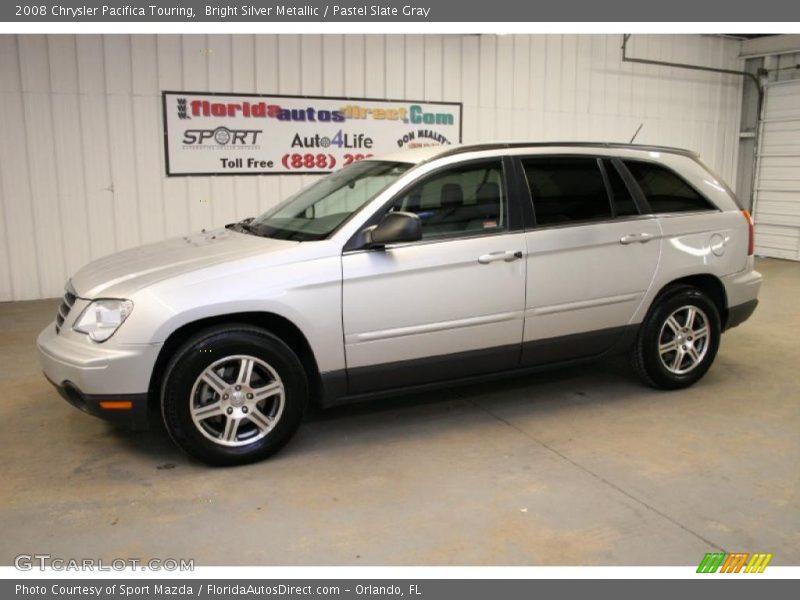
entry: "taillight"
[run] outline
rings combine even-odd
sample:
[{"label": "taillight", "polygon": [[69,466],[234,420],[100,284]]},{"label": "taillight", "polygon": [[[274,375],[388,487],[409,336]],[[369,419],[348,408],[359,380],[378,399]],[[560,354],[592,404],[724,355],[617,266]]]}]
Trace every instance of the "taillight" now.
[{"label": "taillight", "polygon": [[742,208],[742,212],[748,224],[748,256],[754,255],[754,224],[753,219],[748,210]]}]

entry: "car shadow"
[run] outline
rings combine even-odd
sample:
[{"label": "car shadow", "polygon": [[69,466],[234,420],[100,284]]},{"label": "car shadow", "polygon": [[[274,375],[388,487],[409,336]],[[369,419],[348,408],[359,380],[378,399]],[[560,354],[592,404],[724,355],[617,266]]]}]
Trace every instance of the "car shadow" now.
[{"label": "car shadow", "polygon": [[[267,462],[297,458],[305,454],[323,452],[328,442],[332,447],[341,446],[340,433],[350,432],[367,422],[373,436],[379,436],[381,431],[404,422],[409,424],[431,412],[442,413],[454,408],[479,409],[494,413],[513,406],[517,414],[522,410],[526,416],[535,416],[537,412],[547,417],[562,410],[572,410],[581,405],[622,402],[645,389],[623,358],[615,357],[592,363],[521,375],[514,375],[480,383],[455,384],[430,391],[403,394],[324,409],[314,404],[310,405],[299,432],[291,442]],[[111,434],[130,451],[151,459],[166,470],[177,464],[203,466],[200,462],[186,455],[174,445],[158,415],[152,415],[147,431],[130,431],[109,426]]]},{"label": "car shadow", "polygon": [[[536,392],[547,387],[548,393],[557,392],[572,393],[586,403],[597,402],[596,395],[583,390],[600,391],[604,385],[618,385],[628,380],[634,393],[637,388],[641,391],[641,384],[623,358],[615,357],[596,362],[524,374],[516,374],[478,383],[457,383],[425,392],[407,393],[327,408],[316,406],[310,407],[306,417],[307,422],[333,421],[377,414],[388,411],[405,410],[412,411],[417,408],[455,401],[466,403],[480,402],[484,407],[500,406],[505,403],[516,403],[522,400],[530,401],[532,406],[537,403]],[[623,399],[624,395],[614,394],[610,399]]]}]

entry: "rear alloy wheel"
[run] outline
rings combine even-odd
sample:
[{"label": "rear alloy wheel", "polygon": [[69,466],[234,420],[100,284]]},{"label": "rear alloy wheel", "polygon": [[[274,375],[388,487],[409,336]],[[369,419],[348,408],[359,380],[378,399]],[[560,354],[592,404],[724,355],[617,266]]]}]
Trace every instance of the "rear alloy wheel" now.
[{"label": "rear alloy wheel", "polygon": [[308,396],[308,386],[304,370],[297,356],[283,341],[266,331],[251,326],[242,325],[216,327],[197,334],[178,350],[167,369],[162,388],[162,415],[170,437],[187,453],[211,465],[232,465],[249,463],[263,459],[277,451],[292,437],[301,422]]},{"label": "rear alloy wheel", "polygon": [[720,339],[720,319],[717,307],[704,292],[689,286],[680,286],[667,291],[655,302],[639,332],[636,343],[631,353],[631,362],[638,374],[650,385],[664,389],[678,389],[691,385],[700,379],[709,369],[716,355]]},{"label": "rear alloy wheel", "polygon": [[692,305],[686,305],[676,310],[667,318],[662,327],[659,337],[659,352],[663,366],[674,375],[684,375],[690,372],[701,364],[708,350],[710,329],[708,323],[708,316],[699,308]]}]

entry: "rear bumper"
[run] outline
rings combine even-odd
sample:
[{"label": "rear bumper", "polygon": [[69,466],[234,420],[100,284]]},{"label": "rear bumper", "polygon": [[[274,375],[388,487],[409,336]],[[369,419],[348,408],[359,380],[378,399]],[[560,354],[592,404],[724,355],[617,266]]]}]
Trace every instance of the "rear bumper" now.
[{"label": "rear bumper", "polygon": [[725,324],[724,331],[739,325],[748,319],[753,314],[758,304],[757,298],[752,300],[735,306],[729,307],[727,321]]},{"label": "rear bumper", "polygon": [[758,296],[762,282],[763,277],[759,272],[751,268],[748,268],[740,272],[720,278],[725,288],[728,306],[731,308],[755,300]]},{"label": "rear bumper", "polygon": [[67,381],[60,385],[47,378],[50,383],[55,387],[60,396],[73,406],[86,413],[128,429],[139,430],[148,429],[148,394],[94,395],[85,394],[71,382]]},{"label": "rear bumper", "polygon": [[751,263],[747,269],[738,273],[721,278],[725,289],[728,306],[726,322],[724,324],[724,330],[735,327],[748,319],[754,312],[758,303],[757,299],[762,282],[762,275],[753,269]]}]

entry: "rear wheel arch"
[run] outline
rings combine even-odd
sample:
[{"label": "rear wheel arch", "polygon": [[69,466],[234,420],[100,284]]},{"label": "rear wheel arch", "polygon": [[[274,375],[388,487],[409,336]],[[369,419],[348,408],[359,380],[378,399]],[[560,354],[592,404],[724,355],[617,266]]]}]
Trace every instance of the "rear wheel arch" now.
[{"label": "rear wheel arch", "polygon": [[650,311],[657,305],[658,301],[664,296],[669,293],[684,286],[689,286],[698,289],[707,295],[714,303],[719,313],[721,323],[724,329],[728,319],[728,306],[727,295],[723,283],[717,276],[710,274],[697,274],[676,279],[668,283],[661,288],[654,298],[651,304]]},{"label": "rear wheel arch", "polygon": [[310,343],[299,327],[287,318],[272,312],[241,312],[221,315],[200,319],[183,325],[172,332],[162,346],[152,371],[148,390],[151,404],[158,404],[160,400],[160,389],[168,365],[175,352],[191,337],[204,330],[222,325],[248,325],[260,328],[276,336],[288,346],[299,358],[307,377],[311,398],[315,400],[320,397],[322,386],[317,362]]}]

